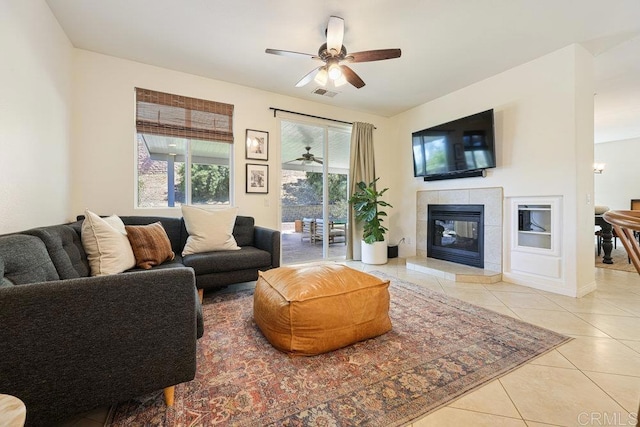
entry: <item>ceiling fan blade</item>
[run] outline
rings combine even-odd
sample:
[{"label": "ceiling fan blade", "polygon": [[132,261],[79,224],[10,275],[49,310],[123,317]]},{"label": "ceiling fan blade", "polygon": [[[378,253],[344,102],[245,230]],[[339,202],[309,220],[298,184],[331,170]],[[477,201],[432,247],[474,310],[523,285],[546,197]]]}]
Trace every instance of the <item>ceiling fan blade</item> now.
[{"label": "ceiling fan blade", "polygon": [[349,54],[346,59],[352,62],[368,62],[375,61],[398,58],[401,56],[401,49],[382,49],[380,50],[374,50],[357,52]]},{"label": "ceiling fan blade", "polygon": [[304,86],[312,81],[320,70],[321,70],[322,66],[316,68],[311,71],[306,75],[299,81],[296,83],[295,87],[300,87]]},{"label": "ceiling fan blade", "polygon": [[338,55],[341,51],[343,42],[344,30],[344,21],[342,18],[335,16],[331,16],[328,23],[327,30],[327,50],[334,55]]},{"label": "ceiling fan blade", "polygon": [[348,82],[357,88],[361,88],[366,85],[365,84],[364,82],[352,69],[345,65],[341,65],[340,67],[342,70],[344,76]]},{"label": "ceiling fan blade", "polygon": [[267,48],[264,53],[267,53],[282,56],[297,57],[301,57],[313,59],[320,59],[315,55],[291,51],[281,50],[277,49],[273,49]]},{"label": "ceiling fan blade", "polygon": [[297,162],[302,160],[300,159],[294,159],[287,161],[282,164],[287,164]]},{"label": "ceiling fan blade", "polygon": [[323,164],[323,161],[322,160],[317,158],[313,158],[312,160],[317,163],[322,164]]}]

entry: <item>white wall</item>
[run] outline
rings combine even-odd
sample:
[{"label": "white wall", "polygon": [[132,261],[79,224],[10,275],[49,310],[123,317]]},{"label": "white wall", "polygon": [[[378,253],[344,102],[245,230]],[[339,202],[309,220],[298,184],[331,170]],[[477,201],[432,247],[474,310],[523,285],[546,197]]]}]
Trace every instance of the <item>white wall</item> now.
[{"label": "white wall", "polygon": [[[578,253],[578,245],[587,235],[592,241],[593,225],[592,206],[586,206],[587,195],[592,199],[593,177],[591,167],[593,156],[593,101],[591,56],[582,47],[573,45],[560,50],[415,108],[393,118],[398,144],[395,157],[400,172],[390,184],[400,191],[392,225],[398,235],[416,239],[416,192],[420,190],[437,190],[471,188],[503,187],[505,197],[524,196],[563,196],[562,225],[563,278],[554,291],[574,295],[594,284],[593,248],[589,245],[589,257]],[[491,108],[495,110],[497,168],[488,170],[487,178],[473,178],[428,182],[413,177],[411,146],[412,132]],[[415,241],[401,247],[401,256],[415,255]],[[510,234],[505,221],[503,253],[507,251]],[[577,269],[585,269],[589,273],[578,276]]]},{"label": "white wall", "polygon": [[[233,197],[240,214],[254,216],[258,224],[279,229],[280,177],[280,151],[278,122],[269,106],[341,120],[370,122],[376,126],[375,139],[380,174],[386,176],[392,174],[393,164],[379,159],[387,159],[392,150],[387,147],[390,119],[279,95],[246,87],[187,74],[76,49],[74,71],[74,101],[72,215],[81,214],[86,207],[100,214],[181,216],[179,208],[150,209],[138,209],[134,207],[135,169],[135,155],[134,86],[143,88],[234,104],[234,185]],[[267,131],[270,137],[269,160],[269,194],[245,194],[245,157],[244,138],[246,128]]]},{"label": "white wall", "polygon": [[0,233],[12,232],[65,221],[69,211],[69,158],[70,136],[72,46],[44,1],[0,0],[0,50],[2,57],[0,68],[0,186]]},{"label": "white wall", "polygon": [[604,173],[594,175],[595,185],[595,200],[597,204],[607,206],[611,209],[630,209],[630,199],[640,199],[640,138],[622,140],[595,144],[595,161],[599,163],[606,163]]},{"label": "white wall", "polygon": [[[594,241],[594,199],[595,201],[593,168],[594,156],[594,95],[595,91],[594,76],[594,57],[583,48],[576,46],[574,74],[575,78],[574,91],[574,101],[575,115],[573,119],[575,128],[575,139],[574,152],[576,179],[575,184],[576,196],[575,200],[576,206],[575,216],[565,216],[566,224],[576,225],[568,228],[573,232],[567,237],[571,243],[575,242],[575,246],[569,246],[565,254],[565,265],[567,269],[574,268],[576,276],[576,296],[582,296],[596,288],[595,278]],[[575,236],[575,240],[570,239]]]}]

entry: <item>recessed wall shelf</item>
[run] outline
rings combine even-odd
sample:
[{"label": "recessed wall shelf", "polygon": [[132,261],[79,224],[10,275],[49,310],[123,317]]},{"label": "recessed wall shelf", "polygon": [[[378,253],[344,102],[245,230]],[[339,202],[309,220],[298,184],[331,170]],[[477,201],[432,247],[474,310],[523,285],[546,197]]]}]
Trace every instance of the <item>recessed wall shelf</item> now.
[{"label": "recessed wall shelf", "polygon": [[517,203],[518,224],[517,235],[517,246],[550,250],[552,246],[552,220],[551,222],[552,211],[551,204],[541,204]]},{"label": "recessed wall shelf", "polygon": [[510,273],[518,275],[523,274],[530,276],[556,280],[561,278],[563,274],[562,269],[561,246],[560,241],[561,231],[560,220],[561,197],[556,196],[548,197],[516,197],[510,198],[511,235],[509,257],[509,263]]}]

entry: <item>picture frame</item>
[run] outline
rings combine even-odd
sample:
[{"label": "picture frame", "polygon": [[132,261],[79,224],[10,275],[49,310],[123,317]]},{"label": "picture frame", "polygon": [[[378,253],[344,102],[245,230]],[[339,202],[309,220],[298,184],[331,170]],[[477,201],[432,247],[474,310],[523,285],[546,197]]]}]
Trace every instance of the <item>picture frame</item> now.
[{"label": "picture frame", "polygon": [[264,164],[246,164],[246,193],[254,193],[267,194],[268,192],[269,177],[268,170],[268,165]]},{"label": "picture frame", "polygon": [[245,154],[246,159],[255,160],[268,160],[269,142],[269,133],[265,131],[254,130],[252,129],[246,129]]}]

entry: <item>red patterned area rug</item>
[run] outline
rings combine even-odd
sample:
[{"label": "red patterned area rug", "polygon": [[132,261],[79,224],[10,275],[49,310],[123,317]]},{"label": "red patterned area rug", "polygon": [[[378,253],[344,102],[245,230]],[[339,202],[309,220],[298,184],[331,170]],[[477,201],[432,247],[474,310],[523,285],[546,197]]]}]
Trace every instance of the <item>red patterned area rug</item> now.
[{"label": "red patterned area rug", "polygon": [[291,357],[276,350],[267,342],[252,320],[253,299],[251,291],[213,295],[204,300],[205,336],[198,342],[198,368],[195,380],[176,386],[174,407],[166,408],[161,391],[118,405],[111,413],[107,426],[215,426],[222,425],[245,426],[400,426],[411,422],[571,339],[553,332],[376,272],[379,277],[390,278],[392,332],[324,355],[309,357]]}]

